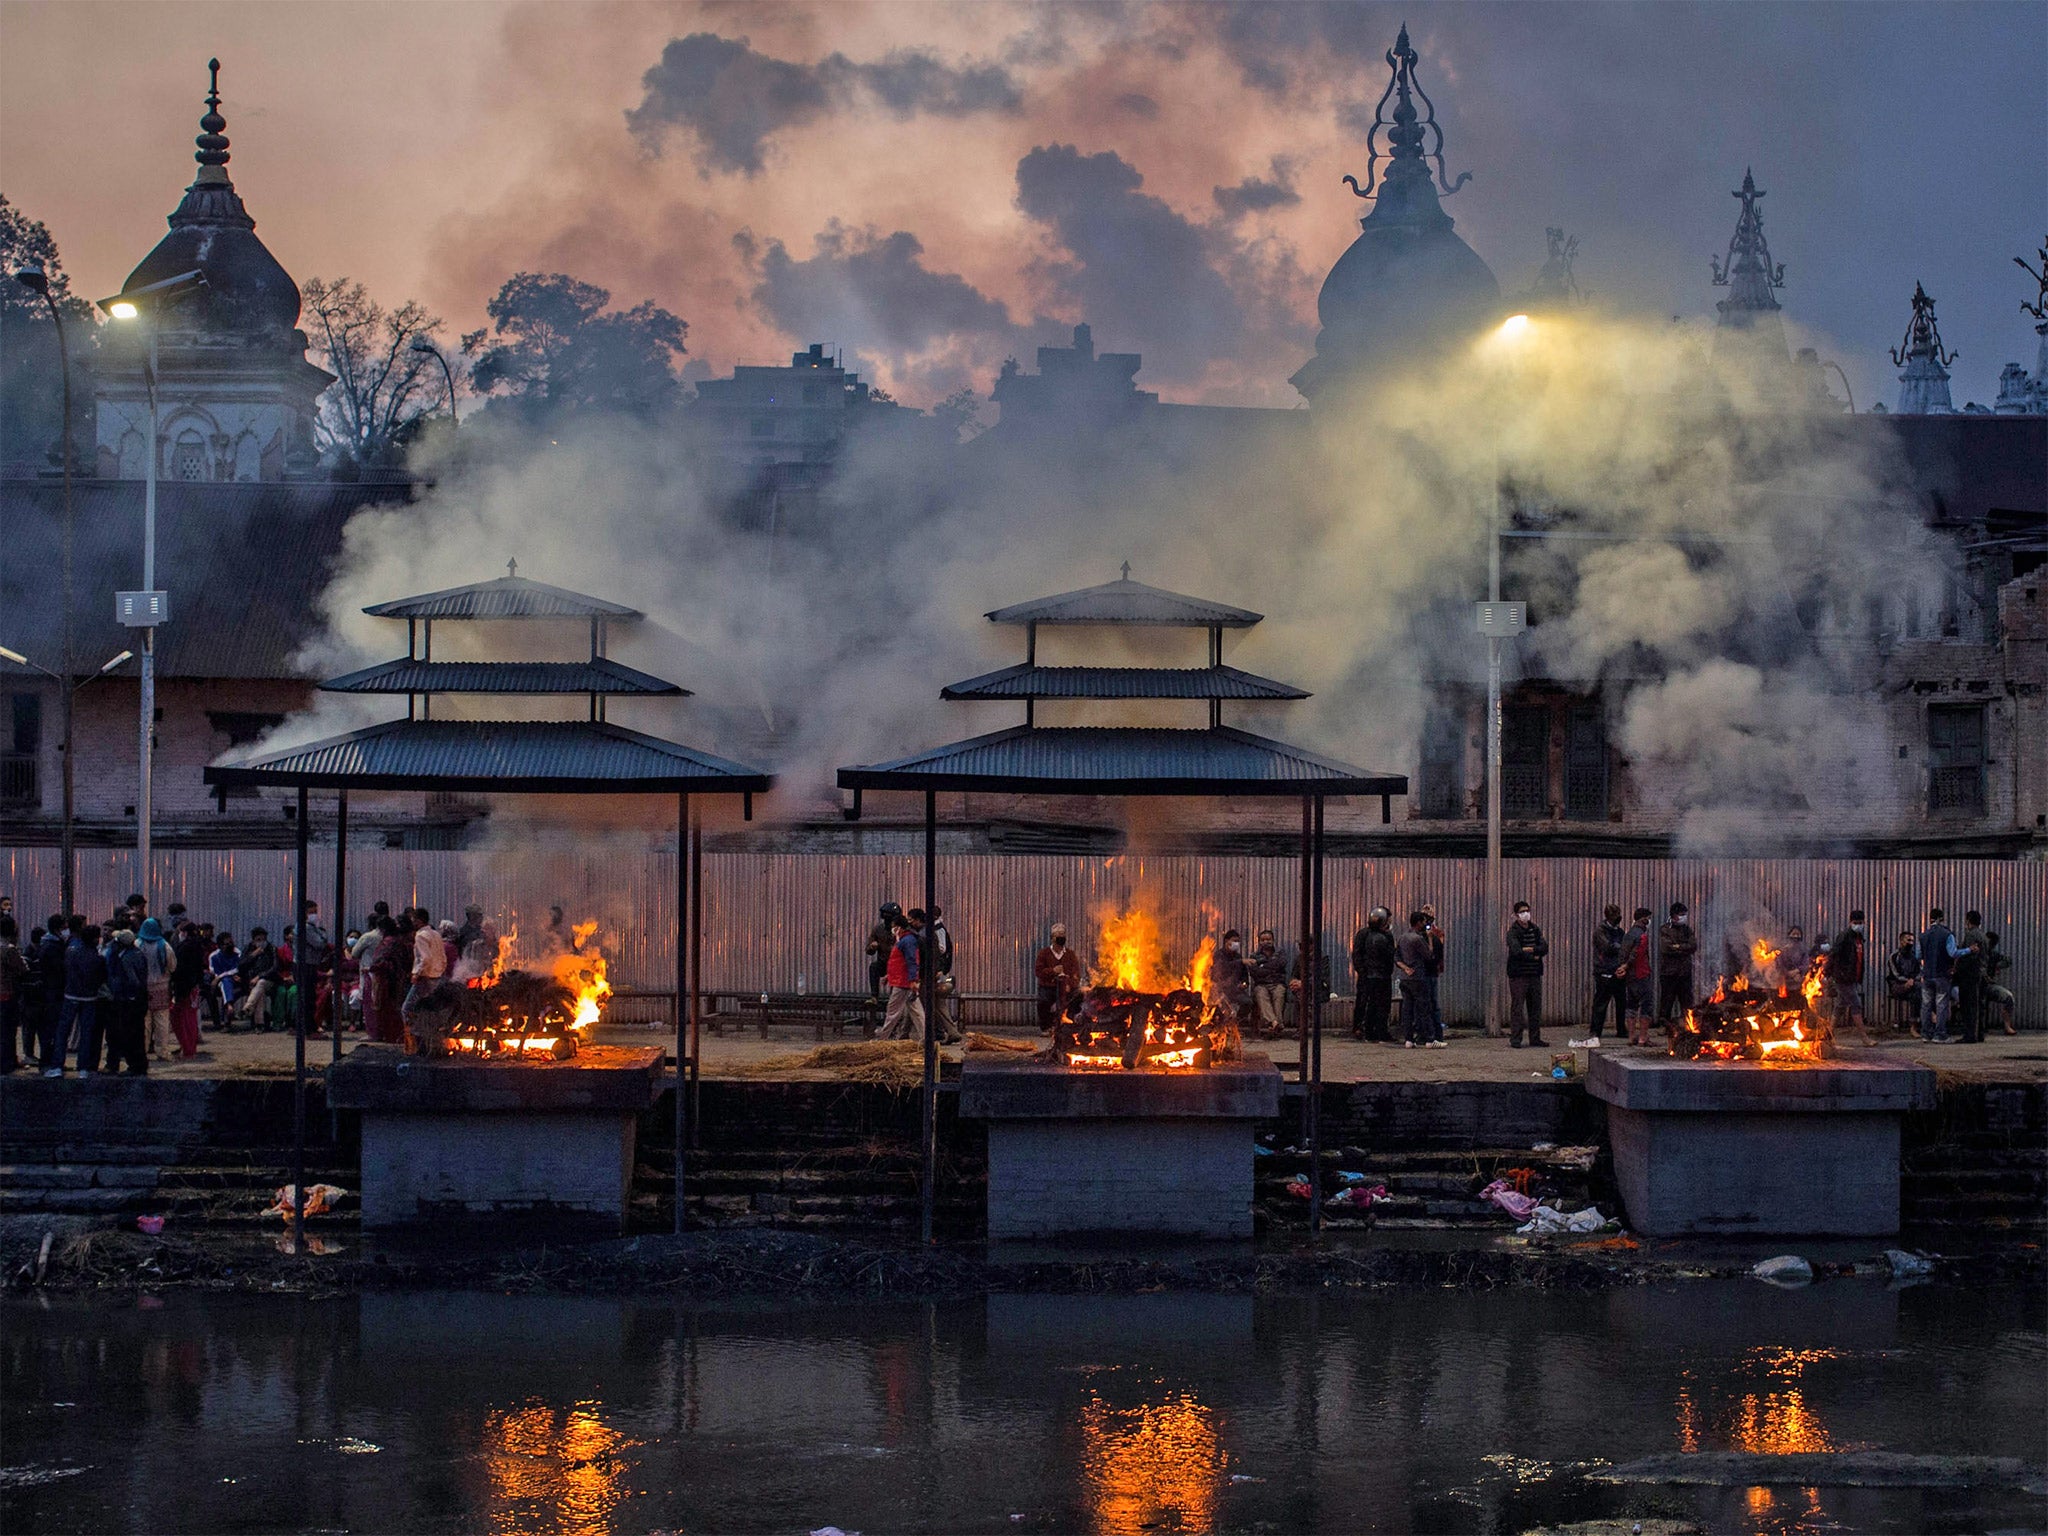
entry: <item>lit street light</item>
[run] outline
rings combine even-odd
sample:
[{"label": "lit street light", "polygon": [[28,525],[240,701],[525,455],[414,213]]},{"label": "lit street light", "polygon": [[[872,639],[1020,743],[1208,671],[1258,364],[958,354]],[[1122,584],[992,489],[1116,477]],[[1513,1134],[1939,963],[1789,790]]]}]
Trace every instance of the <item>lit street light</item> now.
[{"label": "lit street light", "polygon": [[139,593],[119,594],[118,620],[128,626],[142,628],[139,742],[139,792],[137,810],[137,886],[146,897],[154,894],[151,873],[153,728],[155,708],[154,634],[157,623],[168,615],[166,599],[155,587],[155,505],[160,451],[157,388],[157,315],[159,307],[207,286],[204,273],[195,269],[128,291],[102,302],[101,307],[118,322],[143,321],[147,339],[144,373],[149,419],[145,483],[143,588]]}]

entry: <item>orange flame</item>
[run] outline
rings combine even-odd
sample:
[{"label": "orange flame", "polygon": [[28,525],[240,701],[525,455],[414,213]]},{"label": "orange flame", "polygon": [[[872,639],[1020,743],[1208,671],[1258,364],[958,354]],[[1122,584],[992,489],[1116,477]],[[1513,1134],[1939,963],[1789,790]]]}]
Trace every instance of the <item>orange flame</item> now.
[{"label": "orange flame", "polygon": [[[501,940],[496,958],[488,970],[469,981],[470,986],[487,987],[497,984],[510,969],[543,970],[575,997],[575,1011],[567,1026],[573,1031],[585,1030],[599,1021],[603,1002],[612,995],[606,959],[594,941],[599,926],[595,919],[571,925],[572,949],[528,957],[519,954],[519,934],[516,923]],[[528,1049],[545,1050],[552,1047],[553,1040],[530,1040]]]},{"label": "orange flame", "polygon": [[1190,990],[1206,994],[1216,948],[1213,936],[1204,936],[1185,970],[1175,973],[1167,959],[1165,943],[1157,916],[1140,905],[1122,913],[1108,912],[1099,918],[1095,970],[1095,982],[1128,991],[1156,993]]}]

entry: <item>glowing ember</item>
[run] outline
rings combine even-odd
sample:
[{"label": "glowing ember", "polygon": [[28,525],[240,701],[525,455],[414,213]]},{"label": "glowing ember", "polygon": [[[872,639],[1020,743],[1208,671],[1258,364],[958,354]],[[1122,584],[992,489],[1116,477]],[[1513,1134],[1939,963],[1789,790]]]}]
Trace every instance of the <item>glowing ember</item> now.
[{"label": "glowing ember", "polygon": [[1168,958],[1157,915],[1141,906],[1125,912],[1108,912],[1099,918],[1093,986],[1076,1000],[1056,1030],[1054,1052],[1068,1066],[1083,1070],[1146,1069],[1191,1071],[1237,1056],[1241,1041],[1236,1018],[1208,995],[1216,948],[1214,937],[1204,937],[1185,968],[1177,970]]},{"label": "glowing ember", "polygon": [[[1669,1053],[1686,1060],[1759,1062],[1776,1065],[1796,1065],[1819,1060],[1827,1055],[1828,1033],[1822,1001],[1822,961],[1815,959],[1796,994],[1788,984],[1774,990],[1752,985],[1747,975],[1719,978],[1708,1000],[1690,1009],[1670,1034]],[[1782,952],[1760,939],[1751,946],[1750,959],[1760,974],[1768,974]]]},{"label": "glowing ember", "polygon": [[577,1053],[584,1032],[600,1020],[605,999],[611,995],[607,963],[595,941],[595,921],[573,925],[570,948],[562,948],[559,939],[532,956],[522,955],[516,928],[498,941],[496,954],[482,971],[464,975],[473,960],[462,961],[456,973],[457,984],[443,986],[408,1018],[408,1047],[428,1056],[450,1054],[472,1058],[511,1056],[568,1060]]}]

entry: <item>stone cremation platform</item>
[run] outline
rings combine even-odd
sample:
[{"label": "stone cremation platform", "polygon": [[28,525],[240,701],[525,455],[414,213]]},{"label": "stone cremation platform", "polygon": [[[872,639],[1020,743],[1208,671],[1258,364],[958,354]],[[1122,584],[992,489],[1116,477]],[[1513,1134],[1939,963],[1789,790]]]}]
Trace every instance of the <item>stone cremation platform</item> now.
[{"label": "stone cremation platform", "polygon": [[1652,1236],[1724,1233],[1784,1236],[1885,1236],[1900,1227],[1900,1126],[1904,1112],[1933,1107],[1937,1091],[1932,1070],[1875,1055],[1791,1065],[1688,1061],[1597,1052],[1587,1080],[1590,1093],[1605,1102],[1617,1181],[1633,1228]]},{"label": "stone cremation platform", "polygon": [[633,1167],[636,1116],[653,1105],[662,1088],[664,1053],[658,1048],[585,1047],[569,1062],[430,1060],[406,1055],[396,1046],[365,1044],[328,1070],[328,1105],[361,1112],[362,1211],[365,1226],[385,1227],[449,1218],[561,1216],[618,1230],[624,1226]]},{"label": "stone cremation platform", "polygon": [[1206,1238],[1246,1238],[1252,1235],[1254,1123],[1278,1113],[1281,1079],[1270,1059],[1253,1053],[1239,1062],[1198,1070],[1076,1070],[1045,1061],[970,1057],[963,1068],[959,1113],[988,1121],[987,1230],[991,1240],[1134,1234]]}]

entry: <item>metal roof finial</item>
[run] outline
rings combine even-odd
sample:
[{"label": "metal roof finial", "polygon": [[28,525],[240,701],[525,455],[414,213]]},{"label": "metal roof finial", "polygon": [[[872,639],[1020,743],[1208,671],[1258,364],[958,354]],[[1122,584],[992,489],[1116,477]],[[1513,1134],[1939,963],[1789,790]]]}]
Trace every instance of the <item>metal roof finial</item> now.
[{"label": "metal roof finial", "polygon": [[1946,349],[1938,331],[1938,324],[1934,312],[1934,300],[1924,292],[1924,288],[1918,281],[1911,302],[1913,312],[1900,347],[1889,349],[1894,365],[1903,366],[1912,357],[1929,356],[1944,369],[1960,355]]},{"label": "metal roof finial", "polygon": [[[1374,197],[1378,159],[1389,160],[1389,178],[1401,162],[1414,161],[1426,190],[1429,179],[1429,161],[1434,161],[1436,185],[1442,195],[1452,195],[1470,179],[1471,172],[1463,172],[1455,182],[1447,180],[1443,152],[1443,132],[1436,120],[1433,104],[1420,85],[1415,72],[1420,55],[1412,48],[1404,20],[1394,46],[1383,57],[1393,73],[1375,109],[1375,119],[1368,136],[1368,175],[1362,187],[1355,176],[1347,175],[1342,178],[1360,199]],[[1410,94],[1422,101],[1428,115],[1419,122]],[[1383,152],[1376,146],[1381,129],[1387,129],[1389,148]],[[1391,119],[1384,114],[1388,99],[1399,94]]]},{"label": "metal roof finial", "polygon": [[1131,568],[1130,564],[1127,560],[1122,563],[1121,570],[1121,579],[1125,581],[1129,581]]},{"label": "metal roof finial", "polygon": [[507,579],[515,579],[517,574],[517,565],[516,558],[508,558]]},{"label": "metal roof finial", "polygon": [[206,100],[207,110],[200,120],[201,133],[196,139],[195,159],[201,166],[224,167],[229,160],[229,140],[224,136],[225,120],[218,110],[221,98],[218,89],[219,59],[209,59],[210,85]]},{"label": "metal roof finial", "polygon": [[2030,304],[2022,300],[2021,309],[2039,322],[2048,323],[2048,242],[2045,242],[2038,253],[2043,266],[2038,270],[2031,266],[2021,257],[2015,256],[2012,260],[2038,282],[2039,292],[2035,303]]}]

